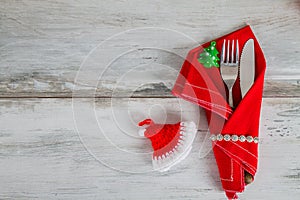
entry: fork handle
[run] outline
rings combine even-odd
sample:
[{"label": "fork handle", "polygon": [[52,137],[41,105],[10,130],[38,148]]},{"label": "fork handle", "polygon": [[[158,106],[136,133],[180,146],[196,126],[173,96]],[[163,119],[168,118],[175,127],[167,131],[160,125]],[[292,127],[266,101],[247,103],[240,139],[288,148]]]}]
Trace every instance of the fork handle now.
[{"label": "fork handle", "polygon": [[231,87],[228,94],[229,97],[228,98],[229,104],[232,109],[234,107],[233,102],[233,96],[232,91],[232,87]]}]

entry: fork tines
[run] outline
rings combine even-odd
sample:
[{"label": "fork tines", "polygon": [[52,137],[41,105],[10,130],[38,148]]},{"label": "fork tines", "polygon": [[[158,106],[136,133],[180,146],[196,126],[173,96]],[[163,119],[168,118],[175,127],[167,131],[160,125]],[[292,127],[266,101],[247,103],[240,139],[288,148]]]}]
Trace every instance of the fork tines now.
[{"label": "fork tines", "polygon": [[[222,45],[221,59],[220,63],[226,66],[237,66],[239,62],[239,44],[237,39],[235,43],[234,40],[228,40],[227,45],[227,51],[225,50],[226,46],[226,41],[224,38],[223,47]],[[227,52],[226,57],[225,59],[225,51]],[[236,56],[234,56],[234,52],[236,52]],[[230,49],[231,51],[231,57],[230,55]],[[231,49],[230,46],[230,42],[231,44]],[[234,49],[235,48],[237,49]],[[230,59],[231,58],[231,61]]]}]

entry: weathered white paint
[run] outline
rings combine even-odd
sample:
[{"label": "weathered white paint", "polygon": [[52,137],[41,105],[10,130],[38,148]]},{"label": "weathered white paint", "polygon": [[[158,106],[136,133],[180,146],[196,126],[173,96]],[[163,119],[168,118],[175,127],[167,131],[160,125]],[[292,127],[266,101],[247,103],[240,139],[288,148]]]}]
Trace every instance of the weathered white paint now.
[{"label": "weathered white paint", "polygon": [[[203,111],[198,112],[197,106],[177,99],[138,99],[114,99],[119,107],[114,105],[114,112],[118,116],[114,119],[111,110],[111,99],[99,99],[95,103],[90,99],[78,99],[74,104],[74,112],[81,115],[76,117],[78,130],[88,132],[80,132],[81,137],[88,150],[94,153],[98,159],[110,166],[106,167],[88,153],[81,142],[74,125],[71,99],[0,99],[0,199],[7,199],[99,199],[226,199],[221,189],[217,170],[213,155],[210,151],[210,143],[205,140],[205,136],[207,127]],[[261,124],[261,130],[260,159],[259,170],[254,184],[248,186],[241,199],[296,199],[299,192],[299,142],[300,118],[299,111],[300,103],[299,99],[276,99],[272,98],[263,100]],[[192,152],[188,158],[167,173],[162,174],[155,172],[142,173],[151,169],[150,148],[149,140],[139,138],[135,123],[150,114],[157,121],[164,122],[166,109],[168,113],[167,118],[169,122],[175,122],[181,118],[199,120],[199,131],[193,146]],[[101,127],[109,139],[122,150],[119,150],[104,138],[102,132],[95,124],[95,116],[97,116]],[[94,110],[97,115],[90,115],[90,111]],[[114,170],[109,168],[113,167],[122,171]],[[141,173],[129,173],[122,170]],[[201,158],[198,157],[201,147]]]},{"label": "weathered white paint", "polygon": [[[34,1],[30,0],[18,1],[2,0],[0,6],[1,13],[0,62],[0,96],[4,97],[17,96],[38,96],[42,97],[51,96],[71,96],[71,89],[64,86],[74,83],[74,78],[83,60],[94,47],[115,34],[136,28],[151,27],[156,27],[178,31],[179,36],[174,32],[165,33],[149,30],[139,34],[125,34],[112,38],[109,47],[105,49],[104,57],[110,58],[117,49],[121,49],[127,45],[132,51],[124,54],[111,64],[110,70],[100,79],[97,96],[110,96],[111,91],[124,73],[128,73],[129,68],[146,64],[144,70],[155,64],[162,64],[170,67],[158,72],[155,80],[164,80],[167,87],[174,82],[174,72],[178,72],[183,60],[174,55],[179,54],[184,56],[190,49],[197,45],[241,27],[246,23],[251,24],[261,44],[268,62],[267,78],[273,86],[270,90],[270,94],[282,96],[292,88],[293,93],[299,93],[299,79],[300,75],[298,54],[300,29],[299,22],[299,0],[272,1],[268,0],[250,1],[230,1],[224,0],[217,2],[206,0],[200,2],[195,0],[187,2],[183,1],[153,1],[149,2],[136,0],[130,1],[125,0],[117,1],[71,0],[63,1]],[[94,82],[99,78],[94,76],[101,72],[106,66],[103,58],[94,62],[96,67],[85,73],[85,79]],[[152,47],[163,46],[171,51],[171,53],[155,49],[144,49],[143,44],[148,44]],[[127,81],[128,88],[133,88],[137,86],[136,81]],[[281,95],[273,92],[276,87],[284,88]],[[81,94],[93,86],[88,84],[86,87],[81,87]],[[291,84],[282,84],[279,80],[293,80]],[[115,89],[125,93],[129,91],[119,86]],[[157,81],[149,82],[149,87],[153,87]],[[180,36],[179,32],[189,37]],[[168,94],[161,92],[160,96]],[[114,56],[109,62],[118,57]],[[146,93],[140,93],[141,97]]]},{"label": "weathered white paint", "polygon": [[[181,199],[225,199],[220,183],[213,155],[210,151],[210,142],[206,139],[207,127],[203,111],[196,106],[175,98],[171,98],[170,91],[183,61],[182,57],[193,47],[241,27],[246,23],[250,23],[261,44],[268,62],[264,95],[265,99],[263,103],[261,124],[260,165],[254,184],[248,186],[241,199],[296,199],[299,195],[299,145],[300,119],[299,80],[300,75],[298,54],[300,29],[299,22],[299,0],[272,1],[268,0],[242,1],[183,1],[175,0],[157,1],[122,0],[114,1],[78,0],[52,1],[40,1],[28,0],[18,1],[2,0],[0,4],[0,189],[0,199]],[[194,143],[191,155],[168,173],[142,172],[151,170],[150,149],[149,141],[138,137],[135,122],[149,116],[160,122],[173,122],[182,119],[199,121],[199,133]],[[106,50],[99,58],[96,53],[89,60],[90,68],[82,73],[79,80],[74,81],[84,59],[93,48],[115,34],[128,30],[145,27],[160,27],[135,34],[131,32],[111,38],[106,46]],[[111,62],[107,70],[100,79],[98,75],[106,68],[105,62]],[[79,97],[98,97],[95,103],[93,98],[75,98],[72,106],[72,95]],[[56,99],[41,98],[35,99],[31,97],[64,97]],[[142,98],[118,98],[108,99],[112,96],[117,97],[144,97]],[[139,172],[139,174],[124,171]],[[105,168],[104,163],[110,166]]]}]

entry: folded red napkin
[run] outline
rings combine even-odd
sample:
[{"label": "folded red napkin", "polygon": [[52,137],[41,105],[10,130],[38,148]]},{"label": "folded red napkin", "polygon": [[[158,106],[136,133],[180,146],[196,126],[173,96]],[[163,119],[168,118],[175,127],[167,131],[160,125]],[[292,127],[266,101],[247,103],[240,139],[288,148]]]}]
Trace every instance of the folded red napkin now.
[{"label": "folded red napkin", "polygon": [[218,51],[221,52],[222,44],[224,39],[239,39],[240,56],[244,45],[248,39],[254,39],[255,55],[255,82],[243,99],[240,91],[239,80],[236,81],[233,88],[233,99],[236,109],[233,111],[227,102],[225,97],[228,92],[222,79],[220,73],[220,69],[216,67],[206,68],[198,61],[199,55],[202,51],[210,45],[210,42],[206,43],[201,46],[194,49],[189,52],[174,86],[172,93],[176,96],[197,104],[206,109],[206,114],[209,125],[210,133],[212,134],[213,148],[220,175],[222,185],[229,199],[237,199],[236,193],[244,190],[246,184],[244,179],[245,171],[254,177],[257,171],[258,157],[258,147],[259,125],[260,113],[262,97],[264,77],[266,66],[265,58],[256,38],[249,25],[242,28],[229,34],[214,40]]}]

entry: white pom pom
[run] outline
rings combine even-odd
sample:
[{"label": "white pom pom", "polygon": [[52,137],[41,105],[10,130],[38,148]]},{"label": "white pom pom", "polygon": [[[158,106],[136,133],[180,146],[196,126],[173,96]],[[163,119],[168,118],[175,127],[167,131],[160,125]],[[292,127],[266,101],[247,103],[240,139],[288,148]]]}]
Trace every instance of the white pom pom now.
[{"label": "white pom pom", "polygon": [[139,136],[140,136],[144,137],[145,135],[144,134],[146,130],[147,129],[140,129],[138,132]]}]

